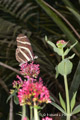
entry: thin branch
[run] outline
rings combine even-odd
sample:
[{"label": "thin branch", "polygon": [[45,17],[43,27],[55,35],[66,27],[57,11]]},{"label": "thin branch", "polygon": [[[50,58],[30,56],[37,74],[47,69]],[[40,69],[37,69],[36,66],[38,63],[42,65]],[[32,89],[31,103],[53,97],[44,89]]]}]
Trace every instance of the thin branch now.
[{"label": "thin branch", "polygon": [[9,95],[9,90],[7,86],[4,81],[0,78],[0,84]]},{"label": "thin branch", "polygon": [[[10,104],[10,110],[9,114],[10,112],[9,116],[9,120],[13,120],[13,102],[11,97]],[[0,84],[8,94],[9,96],[9,90],[7,86],[4,81],[0,78]]]},{"label": "thin branch", "polygon": [[9,116],[9,120],[13,120],[13,98],[11,98],[10,101],[10,105]]},{"label": "thin branch", "polygon": [[73,31],[80,40],[80,35],[72,25],[61,13],[51,6],[43,0],[42,0],[44,3],[45,4],[51,9],[59,16],[64,20]]},{"label": "thin branch", "polygon": [[0,61],[0,65],[13,71],[19,74],[21,73],[16,69],[8,65],[1,62]]}]

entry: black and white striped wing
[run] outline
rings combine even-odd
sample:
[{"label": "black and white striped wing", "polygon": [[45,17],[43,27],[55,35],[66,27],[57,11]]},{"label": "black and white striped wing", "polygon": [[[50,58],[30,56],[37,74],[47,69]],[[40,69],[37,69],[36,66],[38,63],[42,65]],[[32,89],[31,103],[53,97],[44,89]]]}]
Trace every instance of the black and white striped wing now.
[{"label": "black and white striped wing", "polygon": [[28,36],[26,36],[23,34],[19,34],[19,35],[16,40],[17,40],[17,44],[16,55],[16,60],[20,63],[22,63],[32,61],[34,60],[34,55],[32,49],[31,44],[27,37]]}]

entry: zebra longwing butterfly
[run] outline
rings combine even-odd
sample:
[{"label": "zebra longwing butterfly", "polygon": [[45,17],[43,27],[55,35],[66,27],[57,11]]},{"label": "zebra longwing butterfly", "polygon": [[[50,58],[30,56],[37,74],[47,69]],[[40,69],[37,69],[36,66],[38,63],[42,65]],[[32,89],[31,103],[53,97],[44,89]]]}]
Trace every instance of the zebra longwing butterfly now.
[{"label": "zebra longwing butterfly", "polygon": [[16,55],[16,60],[21,64],[27,62],[35,60],[33,59],[36,58],[33,53],[33,52],[30,41],[28,40],[30,39],[26,38],[28,37],[23,34],[19,34],[16,40],[17,40],[17,44]]}]

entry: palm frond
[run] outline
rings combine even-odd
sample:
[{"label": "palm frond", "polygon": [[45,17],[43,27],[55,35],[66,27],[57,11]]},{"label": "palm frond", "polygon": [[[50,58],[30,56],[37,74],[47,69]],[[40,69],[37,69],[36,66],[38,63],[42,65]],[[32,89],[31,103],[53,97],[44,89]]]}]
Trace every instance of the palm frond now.
[{"label": "palm frond", "polygon": [[7,13],[8,13],[17,19],[21,19],[25,19],[25,21],[24,20],[22,21],[27,22],[26,20],[29,20],[27,18],[29,14],[29,19],[35,15],[37,13],[32,14],[31,10],[32,12],[35,8],[36,9],[37,6],[35,6],[31,3],[28,3],[24,5],[23,2],[19,1],[7,0],[1,0],[0,5],[0,9]]}]

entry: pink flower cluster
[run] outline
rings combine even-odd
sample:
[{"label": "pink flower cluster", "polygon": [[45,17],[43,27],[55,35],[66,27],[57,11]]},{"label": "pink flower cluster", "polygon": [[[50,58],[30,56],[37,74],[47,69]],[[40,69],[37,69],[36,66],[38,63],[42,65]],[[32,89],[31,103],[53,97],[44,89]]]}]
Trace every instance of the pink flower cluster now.
[{"label": "pink flower cluster", "polygon": [[59,42],[58,40],[56,44],[58,48],[62,48],[67,42],[66,42],[63,40],[59,40]]},{"label": "pink flower cluster", "polygon": [[17,81],[13,80],[15,81],[11,84],[13,84],[13,88],[17,88],[17,89],[21,87],[23,85],[23,81],[19,75],[17,75],[17,78],[20,80]]},{"label": "pink flower cluster", "polygon": [[22,75],[23,75],[26,79],[28,75],[30,78],[37,78],[40,72],[39,65],[40,64],[34,64],[33,62],[29,64],[27,63],[25,63],[20,66],[21,67],[20,70],[22,71],[20,71]]},{"label": "pink flower cluster", "polygon": [[53,119],[49,117],[44,117],[46,118],[42,118],[42,120],[53,120]]},{"label": "pink flower cluster", "polygon": [[26,118],[25,116],[23,120],[27,120],[27,116]]},{"label": "pink flower cluster", "polygon": [[28,80],[29,81],[24,81],[24,82],[21,89],[19,89],[18,96],[20,105],[24,105],[25,104],[29,105],[33,105],[34,101],[36,104],[36,105],[40,105],[42,103],[47,103],[51,102],[50,99],[50,97],[48,89],[44,86],[43,87],[43,83],[41,81],[37,82],[32,82]]},{"label": "pink flower cluster", "polygon": [[35,102],[36,105],[40,105],[42,103],[47,103],[51,102],[50,100],[50,96],[49,91],[43,84],[43,82],[41,78],[39,78],[39,82],[38,83],[37,78],[40,72],[39,65],[40,64],[34,64],[33,62],[29,64],[27,63],[25,63],[20,66],[21,67],[20,70],[22,71],[20,71],[22,75],[26,78],[23,82],[22,78],[18,75],[17,74],[18,81],[14,81],[13,84],[13,88],[14,88],[12,91],[11,89],[11,94],[14,93],[15,89],[14,91],[15,88],[17,91],[18,96],[17,94],[17,96],[19,100],[20,105],[26,105],[24,104],[30,105],[34,105]]}]

